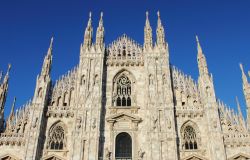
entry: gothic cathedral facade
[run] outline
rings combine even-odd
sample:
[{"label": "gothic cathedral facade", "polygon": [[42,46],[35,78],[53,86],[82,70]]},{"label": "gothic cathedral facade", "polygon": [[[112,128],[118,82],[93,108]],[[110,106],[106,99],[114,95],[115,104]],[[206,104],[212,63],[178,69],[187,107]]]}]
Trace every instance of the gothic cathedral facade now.
[{"label": "gothic cathedral facade", "polygon": [[0,75],[0,159],[5,160],[245,160],[250,159],[250,88],[249,77],[245,73],[241,64],[243,84],[243,91],[245,96],[247,109],[247,120],[242,115],[239,103],[237,113],[230,109],[216,98],[212,76],[209,72],[205,56],[197,36],[197,58],[199,75],[197,83],[189,76],[183,73],[169,62],[169,55],[168,44],[165,39],[164,29],[158,11],[158,18],[156,32],[156,42],[152,41],[152,31],[147,12],[144,30],[144,45],[140,45],[126,35],[120,37],[108,46],[104,46],[104,34],[103,15],[101,15],[96,33],[95,43],[93,39],[93,31],[91,13],[88,21],[84,36],[84,41],[80,47],[80,56],[78,65],[55,82],[50,77],[52,63],[53,37],[43,63],[41,73],[37,76],[35,89],[33,98],[23,106],[14,111],[15,101],[8,119],[4,119],[4,111],[9,79],[10,65],[5,76]]}]

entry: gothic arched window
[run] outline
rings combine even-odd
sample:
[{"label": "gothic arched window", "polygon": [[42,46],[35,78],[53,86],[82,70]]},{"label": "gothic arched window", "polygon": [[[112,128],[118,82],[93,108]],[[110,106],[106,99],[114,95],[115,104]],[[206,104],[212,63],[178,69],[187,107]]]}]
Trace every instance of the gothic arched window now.
[{"label": "gothic arched window", "polygon": [[54,150],[63,150],[65,145],[65,130],[62,123],[60,122],[56,124],[50,129],[50,130],[48,138],[48,145],[47,145],[49,149]]},{"label": "gothic arched window", "polygon": [[116,100],[116,106],[131,106],[131,82],[129,78],[124,74],[122,75],[117,79],[116,84],[116,97],[115,102]]},{"label": "gothic arched window", "polygon": [[183,145],[186,150],[191,150],[198,149],[197,140],[197,136],[195,130],[192,126],[189,125],[185,127],[183,135]]}]

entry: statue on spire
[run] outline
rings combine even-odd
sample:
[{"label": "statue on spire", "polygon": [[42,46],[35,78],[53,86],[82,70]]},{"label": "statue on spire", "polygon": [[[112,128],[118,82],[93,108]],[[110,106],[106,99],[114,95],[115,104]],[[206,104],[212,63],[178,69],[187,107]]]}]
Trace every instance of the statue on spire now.
[{"label": "statue on spire", "polygon": [[84,47],[86,48],[90,48],[90,47],[92,44],[92,36],[93,32],[92,21],[92,15],[90,11],[89,16],[89,18],[87,26],[85,30],[84,41]]},{"label": "statue on spire", "polygon": [[157,28],[156,32],[157,34],[157,45],[160,46],[164,46],[165,44],[165,35],[164,28],[161,22],[160,16],[160,12],[158,10],[157,15],[158,15]]},{"label": "statue on spire", "polygon": [[103,18],[103,12],[101,12],[100,20],[99,21],[99,25],[97,29],[96,36],[96,46],[102,48],[103,47],[104,39],[104,33]]},{"label": "statue on spire", "polygon": [[147,49],[152,48],[153,44],[152,39],[152,29],[150,25],[149,18],[148,19],[149,14],[147,10],[146,15],[146,21],[144,29],[144,49]]}]

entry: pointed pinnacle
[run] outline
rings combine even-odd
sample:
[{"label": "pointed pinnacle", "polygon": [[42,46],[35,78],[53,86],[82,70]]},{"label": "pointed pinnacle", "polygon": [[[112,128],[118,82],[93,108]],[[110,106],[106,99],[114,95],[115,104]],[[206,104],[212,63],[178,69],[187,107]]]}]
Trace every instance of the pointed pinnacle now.
[{"label": "pointed pinnacle", "polygon": [[15,96],[12,104],[11,112],[13,115],[15,106],[16,101],[16,97]]},{"label": "pointed pinnacle", "polygon": [[149,16],[149,12],[147,10],[146,12],[146,27],[150,27]]},{"label": "pointed pinnacle", "polygon": [[248,74],[250,78],[250,71],[248,71]]},{"label": "pointed pinnacle", "polygon": [[89,14],[88,27],[92,26],[91,25],[92,21],[91,17],[92,19],[92,13],[90,11]]},{"label": "pointed pinnacle", "polygon": [[239,63],[240,68],[242,72],[243,74],[244,72],[244,71],[242,63]]},{"label": "pointed pinnacle", "polygon": [[160,12],[159,11],[157,12],[158,18],[158,24],[157,22],[158,27],[162,27],[162,25],[160,17]]},{"label": "pointed pinnacle", "polygon": [[100,17],[102,20],[103,16],[103,12],[101,12],[101,15]]},{"label": "pointed pinnacle", "polygon": [[89,12],[89,18],[93,17],[92,16],[92,12]]},{"label": "pointed pinnacle", "polygon": [[1,82],[3,74],[3,71],[0,71],[0,84]]},{"label": "pointed pinnacle", "polygon": [[52,35],[49,47],[47,53],[47,55],[51,55],[52,53],[53,45],[54,37]]},{"label": "pointed pinnacle", "polygon": [[50,43],[50,48],[54,47],[53,46],[54,37],[52,36]]},{"label": "pointed pinnacle", "polygon": [[247,82],[247,78],[244,71],[242,63],[239,64],[242,74],[243,81],[244,83]]},{"label": "pointed pinnacle", "polygon": [[196,35],[197,48],[198,52],[198,53],[202,53],[202,49],[200,44],[198,36]]},{"label": "pointed pinnacle", "polygon": [[5,78],[8,78],[11,67],[11,64],[9,62],[7,72]]},{"label": "pointed pinnacle", "polygon": [[236,101],[239,114],[241,114],[241,110],[240,106],[237,95],[236,97]]},{"label": "pointed pinnacle", "polygon": [[102,11],[100,15],[99,26],[101,26],[103,25],[103,13]]},{"label": "pointed pinnacle", "polygon": [[196,42],[199,43],[199,39],[197,35],[196,36]]},{"label": "pointed pinnacle", "polygon": [[9,62],[8,67],[7,74],[9,74],[11,68],[11,64]]}]

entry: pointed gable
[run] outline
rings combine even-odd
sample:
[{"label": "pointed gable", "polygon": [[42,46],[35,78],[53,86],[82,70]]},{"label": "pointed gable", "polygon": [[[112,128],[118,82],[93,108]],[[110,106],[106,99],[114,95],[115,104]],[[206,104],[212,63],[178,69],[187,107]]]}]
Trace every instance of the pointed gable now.
[{"label": "pointed gable", "polygon": [[196,154],[193,154],[183,159],[184,160],[207,160],[207,159],[201,156]]},{"label": "pointed gable", "polygon": [[107,64],[112,66],[115,65],[123,66],[136,65],[143,65],[143,60],[142,47],[137,43],[133,40],[124,34],[115,41],[111,43],[107,49]]},{"label": "pointed gable", "polygon": [[243,153],[239,153],[235,155],[232,157],[228,159],[230,160],[249,160],[250,159],[250,155],[247,155]]},{"label": "pointed gable", "polygon": [[0,158],[2,160],[22,160],[18,158],[8,154],[7,154],[1,157]]},{"label": "pointed gable", "polygon": [[65,160],[65,159],[53,154],[48,156],[47,156],[42,159],[44,160]]}]

